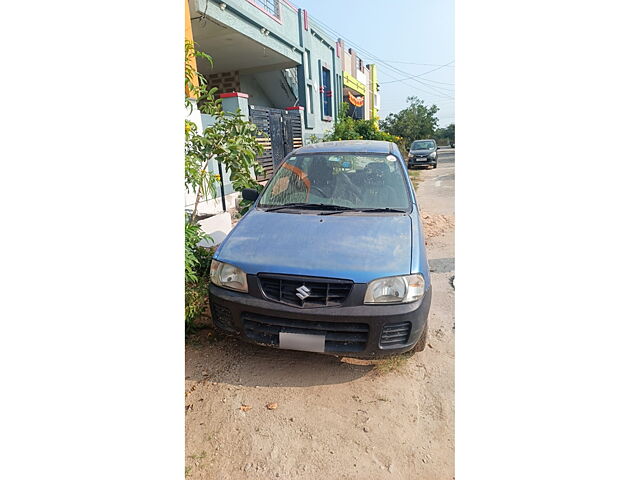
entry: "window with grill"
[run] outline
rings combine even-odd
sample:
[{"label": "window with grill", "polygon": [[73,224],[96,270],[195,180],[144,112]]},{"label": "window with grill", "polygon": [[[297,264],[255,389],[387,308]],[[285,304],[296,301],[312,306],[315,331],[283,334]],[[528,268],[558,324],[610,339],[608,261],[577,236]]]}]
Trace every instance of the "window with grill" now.
[{"label": "window with grill", "polygon": [[264,10],[271,15],[277,18],[280,18],[280,0],[252,0],[255,4]]}]

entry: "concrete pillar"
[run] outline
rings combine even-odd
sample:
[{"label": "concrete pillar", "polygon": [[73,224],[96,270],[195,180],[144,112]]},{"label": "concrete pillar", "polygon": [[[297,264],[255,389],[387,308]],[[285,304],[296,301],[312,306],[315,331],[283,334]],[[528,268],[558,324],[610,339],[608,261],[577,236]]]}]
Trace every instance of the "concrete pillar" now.
[{"label": "concrete pillar", "polygon": [[222,101],[222,106],[223,110],[231,112],[235,112],[239,109],[243,116],[248,120],[249,116],[248,94],[243,93],[239,92],[234,92],[230,93],[223,93],[219,95]]}]

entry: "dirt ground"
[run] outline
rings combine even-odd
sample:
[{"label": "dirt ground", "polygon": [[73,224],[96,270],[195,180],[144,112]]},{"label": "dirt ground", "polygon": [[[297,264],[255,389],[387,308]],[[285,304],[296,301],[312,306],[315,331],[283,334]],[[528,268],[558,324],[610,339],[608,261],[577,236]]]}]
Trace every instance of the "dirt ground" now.
[{"label": "dirt ground", "polygon": [[429,317],[429,344],[426,350],[412,357],[403,356],[377,361],[357,361],[316,354],[258,347],[218,334],[207,328],[188,338],[186,348],[185,412],[186,434],[185,477],[196,479],[391,479],[454,479],[454,290],[452,281],[454,273],[454,162],[452,151],[441,151],[437,169],[421,171],[417,192],[425,226],[433,289],[432,305]]}]

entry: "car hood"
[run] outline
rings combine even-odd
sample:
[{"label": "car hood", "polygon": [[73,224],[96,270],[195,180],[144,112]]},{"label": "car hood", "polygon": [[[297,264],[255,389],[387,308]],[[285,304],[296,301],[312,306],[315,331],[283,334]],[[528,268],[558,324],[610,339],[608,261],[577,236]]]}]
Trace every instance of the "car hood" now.
[{"label": "car hood", "polygon": [[426,149],[414,150],[410,150],[409,154],[410,153],[416,155],[425,155],[433,152],[437,149],[433,148],[431,149]]},{"label": "car hood", "polygon": [[365,283],[376,278],[410,273],[411,263],[411,219],[409,215],[384,214],[380,215],[357,215],[341,214],[333,215],[299,214],[279,212],[268,212],[252,209],[235,227],[217,250],[213,258],[241,267],[247,274],[276,273],[350,279],[357,283]]}]

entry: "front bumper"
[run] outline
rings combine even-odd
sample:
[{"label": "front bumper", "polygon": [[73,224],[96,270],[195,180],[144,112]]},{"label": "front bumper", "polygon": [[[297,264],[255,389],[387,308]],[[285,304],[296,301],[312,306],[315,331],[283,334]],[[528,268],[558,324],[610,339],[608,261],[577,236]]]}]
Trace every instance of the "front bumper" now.
[{"label": "front bumper", "polygon": [[409,167],[410,166],[433,166],[437,164],[437,157],[435,158],[421,157],[415,157],[408,160]]},{"label": "front bumper", "polygon": [[[266,299],[261,293],[257,277],[248,274],[249,293],[239,293],[209,284],[209,299],[214,325],[228,333],[252,343],[279,348],[279,333],[293,333],[326,334],[324,354],[368,358],[379,357],[406,352],[414,346],[427,326],[427,319],[430,307],[432,291],[430,285],[421,300],[407,304],[387,305],[362,305],[367,284],[354,284],[348,302],[338,307],[299,308]],[[391,344],[383,340],[383,332],[388,339],[389,331],[403,331],[402,338]]]}]

